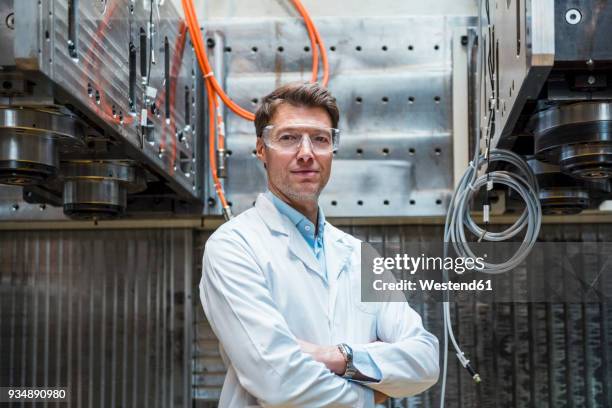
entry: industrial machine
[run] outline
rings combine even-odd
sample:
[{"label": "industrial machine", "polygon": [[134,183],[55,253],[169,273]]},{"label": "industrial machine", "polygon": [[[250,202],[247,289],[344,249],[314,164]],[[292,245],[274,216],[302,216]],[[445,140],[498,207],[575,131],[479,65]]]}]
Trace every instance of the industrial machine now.
[{"label": "industrial machine", "polygon": [[[51,214],[57,206],[70,218],[103,218],[158,214],[220,214],[204,165],[205,133],[196,119],[204,104],[195,102],[204,93],[198,85],[200,76],[187,28],[171,1],[22,2],[3,0],[0,4],[0,43],[4,51],[0,57],[0,185],[3,208],[13,211],[2,218],[21,219],[39,218],[32,209]],[[612,143],[609,138],[612,112],[611,65],[612,6],[600,1],[542,0],[484,1],[482,44],[468,40],[468,46],[483,49],[467,55],[482,56],[481,95],[471,94],[473,121],[482,131],[482,152],[497,148],[510,150],[526,158],[538,181],[543,214],[573,214],[598,207],[612,196]],[[336,161],[337,174],[350,172],[357,181],[362,159],[372,161],[363,178],[379,177],[387,182],[371,184],[384,189],[382,202],[360,189],[355,203],[340,200],[348,186],[332,182],[322,202],[332,216],[404,216],[443,215],[450,193],[450,160],[443,160],[450,150],[450,105],[438,95],[450,93],[449,70],[439,70],[447,76],[431,93],[415,99],[413,88],[380,97],[382,113],[413,117],[402,131],[408,149],[390,147],[383,124],[366,120],[377,109],[363,111],[363,97],[348,85],[335,61],[341,41],[323,18],[320,23],[330,43],[333,80],[329,83],[348,119],[342,125],[346,136]],[[274,86],[263,79],[255,94],[240,73],[250,71],[249,81],[256,81],[262,52],[270,48],[278,61],[286,61],[287,80],[295,80],[310,57],[300,47],[292,48],[269,41],[254,46],[250,32],[270,22],[209,26],[206,32],[219,77],[227,83],[228,91],[245,107]],[[265,180],[252,153],[252,125],[229,116],[228,155],[218,158],[237,213],[249,207]],[[397,45],[381,34],[377,44],[357,44],[351,51],[359,64],[361,53],[398,48],[391,62],[411,73],[416,48],[427,50],[428,60],[448,67],[452,58],[439,50],[453,42],[440,34],[434,44],[416,44],[426,36]],[[440,113],[444,119],[428,118],[441,125],[425,133],[437,139],[423,148],[441,165],[436,175],[419,176],[429,158],[416,154],[413,130],[420,135],[426,128],[412,112],[424,100],[432,103],[422,107],[430,116]],[[509,190],[505,201],[510,209],[521,207],[517,193]],[[302,38],[300,22],[296,20],[286,34]],[[360,135],[372,122],[379,136]],[[384,50],[373,61],[388,65]],[[382,153],[370,158],[364,145]],[[401,21],[386,22],[387,32]],[[264,74],[274,69],[264,66]]]},{"label": "industrial machine", "polygon": [[[0,8],[0,185],[0,197],[14,199],[12,219],[33,218],[31,209],[36,207],[56,218],[64,217],[54,206],[63,208],[63,214],[71,218],[112,218],[142,214],[201,213],[201,163],[195,117],[197,68],[186,25],[171,1],[113,1],[101,0],[86,2],[76,0],[30,1],[1,0]],[[26,203],[18,203],[21,194]]]},{"label": "industrial machine", "polygon": [[[573,215],[588,209],[598,209],[605,200],[612,198],[610,179],[612,175],[612,73],[610,69],[612,62],[612,6],[603,1],[547,0],[479,0],[477,31],[468,37],[471,72],[476,72],[476,78],[471,77],[473,124],[473,158],[460,181],[450,203],[444,231],[445,257],[451,245],[457,254],[472,256],[471,238],[464,233],[467,229],[477,241],[500,242],[520,238],[521,245],[509,258],[497,263],[486,262],[480,271],[491,276],[519,270],[538,239],[543,215]],[[514,223],[501,231],[489,230],[490,193],[494,188],[507,195],[508,209],[522,211]],[[451,298],[448,293],[443,305],[445,327],[444,340],[444,361],[447,361],[449,340],[461,365],[466,368],[475,382],[481,382],[481,376],[471,365],[454,336],[450,307]],[[470,215],[473,202],[477,206],[482,202],[482,227]],[[443,372],[441,407],[445,404],[446,364]],[[483,189],[482,198],[474,193]]]},{"label": "industrial machine", "polygon": [[482,150],[497,148],[509,149],[525,157],[538,179],[540,189],[539,196],[544,214],[575,214],[587,209],[598,209],[603,201],[612,198],[610,179],[612,175],[612,39],[612,6],[609,2],[593,0],[574,1],[566,0],[517,0],[497,1],[485,0],[483,10],[483,83],[479,116],[475,121],[481,125],[483,136]]}]

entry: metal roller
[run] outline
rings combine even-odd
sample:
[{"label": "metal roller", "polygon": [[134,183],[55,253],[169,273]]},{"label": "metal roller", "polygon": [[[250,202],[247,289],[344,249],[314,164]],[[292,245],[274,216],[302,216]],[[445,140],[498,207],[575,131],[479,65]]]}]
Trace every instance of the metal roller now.
[{"label": "metal roller", "polygon": [[61,164],[61,176],[64,181],[63,194],[63,203],[64,213],[73,218],[111,218],[124,215],[127,204],[127,194],[140,192],[147,188],[144,170],[130,161],[70,161]]},{"label": "metal roller", "polygon": [[536,113],[531,119],[535,141],[535,152],[538,159],[549,163],[558,164],[561,172],[575,178],[587,180],[598,180],[607,179],[612,176],[612,104],[607,102],[579,102],[560,105]]},{"label": "metal roller", "polygon": [[539,161],[532,156],[527,162],[537,178],[539,187],[539,197],[542,208],[543,215],[563,215],[578,214],[589,207],[589,195],[587,190],[579,181],[568,176],[560,172],[559,166]]},{"label": "metal roller", "polygon": [[22,185],[42,184],[57,174],[59,163],[59,152],[72,149],[76,146],[83,145],[82,140],[81,129],[76,119],[72,116],[53,108],[46,109],[38,108],[0,108],[0,184]]}]

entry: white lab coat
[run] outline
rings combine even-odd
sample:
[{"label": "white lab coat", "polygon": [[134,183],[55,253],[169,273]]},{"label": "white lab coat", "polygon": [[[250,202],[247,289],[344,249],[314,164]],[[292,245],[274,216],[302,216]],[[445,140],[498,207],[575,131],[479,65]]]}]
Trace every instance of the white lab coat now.
[{"label": "white lab coat", "polygon": [[273,406],[294,407],[373,407],[373,392],[358,383],[348,381],[332,373],[322,364],[300,350],[295,338],[319,344],[363,344],[382,373],[382,381],[367,385],[392,397],[402,397],[420,393],[435,383],[439,373],[438,339],[423,328],[420,317],[406,302],[366,303],[360,301],[360,241],[326,222],[324,236],[324,244],[329,285],[322,278],[322,272],[312,250],[288,218],[280,213],[265,195],[259,194],[255,206],[219,227],[206,243],[204,255],[200,294],[205,313],[213,330],[220,342],[221,355],[228,369],[220,399],[219,407]]}]

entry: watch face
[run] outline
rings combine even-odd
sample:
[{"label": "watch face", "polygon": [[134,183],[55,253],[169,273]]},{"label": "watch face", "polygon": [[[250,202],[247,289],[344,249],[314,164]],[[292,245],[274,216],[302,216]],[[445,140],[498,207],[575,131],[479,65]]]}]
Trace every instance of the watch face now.
[{"label": "watch face", "polygon": [[353,352],[351,347],[344,343],[343,342],[342,347],[346,355],[345,357],[347,361],[346,362],[346,370],[343,376],[345,378],[353,378],[354,376],[357,372],[357,370],[353,364]]},{"label": "watch face", "polygon": [[337,344],[337,346],[343,356],[345,360],[346,366],[345,371],[342,377],[350,379],[354,376],[355,372],[352,362],[353,357],[352,353],[352,349],[348,345],[344,343]]}]

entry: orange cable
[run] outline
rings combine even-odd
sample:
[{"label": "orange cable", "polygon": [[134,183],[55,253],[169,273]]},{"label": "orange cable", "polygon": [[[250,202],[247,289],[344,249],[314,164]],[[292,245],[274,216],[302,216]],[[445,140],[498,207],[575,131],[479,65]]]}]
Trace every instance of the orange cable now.
[{"label": "orange cable", "polygon": [[225,104],[227,106],[238,115],[250,121],[254,121],[255,115],[239,106],[231,100],[223,90],[214,76],[204,48],[201,35],[199,31],[199,24],[193,8],[193,4],[192,0],[182,0],[183,5],[185,12],[187,21],[189,22],[189,28],[192,39],[200,67],[204,73],[208,83],[210,83],[215,92],[219,95]]},{"label": "orange cable", "polygon": [[226,201],[222,186],[219,180],[216,168],[215,147],[214,139],[215,135],[215,120],[214,122],[216,103],[210,84],[206,82],[209,110],[209,159],[212,177],[216,192],[221,202],[221,206],[225,208],[229,207]]},{"label": "orange cable", "polygon": [[218,140],[218,150],[224,149],[225,131],[225,127],[223,119],[223,114],[220,102],[217,95],[215,95],[216,113],[217,126]]},{"label": "orange cable", "polygon": [[[182,0],[182,3],[195,51],[200,67],[204,73],[207,80],[211,85],[214,90],[221,98],[224,103],[234,112],[238,115],[248,120],[254,121],[254,114],[241,107],[231,100],[228,95],[224,92],[214,75],[211,67],[202,41],[202,37],[199,31],[199,24],[194,9],[193,0]],[[324,67],[323,85],[327,86],[329,75],[329,70],[326,52],[321,37],[306,10],[299,0],[292,0],[305,21],[312,44],[312,38],[313,36],[320,49]],[[318,56],[313,61],[313,78],[310,78],[316,80],[318,65],[314,61],[318,61]],[[317,47],[313,45],[313,54],[317,53]]]},{"label": "orange cable", "polygon": [[311,27],[311,25],[308,21],[308,14],[307,12],[299,0],[292,0],[294,5],[304,20],[307,30],[308,35],[311,43],[312,57],[312,71],[311,82],[316,82],[318,78],[318,48],[317,44],[316,37]]},{"label": "orange cable", "polygon": [[[329,68],[326,50],[320,35],[309,14],[303,5],[300,0],[292,0],[294,5],[304,20],[310,37],[314,56],[316,48],[312,39],[313,35],[320,51],[323,64],[323,85],[327,86],[329,79]],[[318,60],[316,64],[313,60],[313,73],[312,82],[316,82],[318,78],[316,73]]]}]

